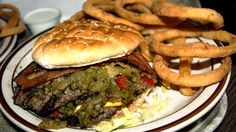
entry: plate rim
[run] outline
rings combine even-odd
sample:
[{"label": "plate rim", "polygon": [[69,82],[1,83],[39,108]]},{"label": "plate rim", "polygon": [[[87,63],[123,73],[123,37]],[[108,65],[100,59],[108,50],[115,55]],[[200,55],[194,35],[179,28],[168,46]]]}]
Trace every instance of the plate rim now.
[{"label": "plate rim", "polygon": [[[205,114],[218,102],[225,91],[225,90],[228,85],[230,77],[231,71],[224,79],[219,82],[219,84],[216,89],[208,99],[201,105],[191,112],[185,116],[184,116],[177,120],[157,128],[152,129],[154,128],[148,130],[157,131],[174,130],[178,130],[186,126],[187,120],[192,119],[192,120],[189,124],[195,121]],[[36,126],[25,120],[21,117],[17,115],[15,111],[11,109],[4,97],[2,91],[2,84],[0,87],[0,108],[4,115],[9,119],[16,125],[22,129],[24,130],[28,130],[33,131],[31,130],[40,131],[50,131],[48,130],[44,130],[40,129]],[[31,37],[13,50],[8,56],[3,63],[0,68],[0,80],[2,83],[3,74],[10,61],[20,49],[42,34],[48,31],[47,29],[46,31],[39,34]],[[205,108],[209,107],[210,105],[210,109],[203,111]],[[127,128],[124,130],[128,130],[131,128]],[[141,125],[138,126],[142,126],[142,123]],[[195,118],[195,119],[192,118],[196,117]]]},{"label": "plate rim", "polygon": [[[0,63],[4,61],[4,58],[5,60],[10,53],[12,49],[13,50],[16,43],[17,37],[17,35],[15,34],[13,35],[7,36],[2,38],[3,40],[3,41],[7,39],[9,41],[6,46],[3,50],[4,51],[0,52]],[[0,16],[0,20],[2,20],[4,22],[8,21],[4,18]],[[4,45],[4,42],[3,43]]]},{"label": "plate rim", "polygon": [[[30,123],[19,116],[17,115],[15,111],[11,109],[4,97],[2,91],[2,85],[0,85],[0,109],[5,116],[12,122],[17,126],[24,130],[31,131],[33,130],[38,131],[43,131],[40,129],[36,126]],[[44,33],[44,32],[41,33],[37,35],[33,36],[32,36],[21,44],[14,49],[13,50],[7,57],[1,65],[0,70],[0,80],[2,84],[3,74],[4,72],[12,57],[13,58],[17,52],[31,41],[40,35]],[[42,130],[44,131],[48,131],[49,130]],[[6,107],[3,107],[3,103],[4,105]],[[45,32],[48,31],[47,29]]]},{"label": "plate rim", "polygon": [[[183,123],[197,115],[199,115],[199,118],[195,118],[193,121],[188,123],[189,124],[193,123],[195,121],[204,115],[214,107],[215,105],[220,99],[223,95],[227,86],[225,85],[229,80],[231,73],[230,73],[222,79],[219,83],[218,87],[216,89],[208,99],[201,105],[196,109],[187,115],[175,121],[170,124],[168,124],[156,129],[154,129],[152,130],[161,131],[166,130],[171,128],[172,129],[176,129],[173,127],[176,127],[182,123]],[[183,125],[178,128],[179,129],[180,129],[186,126],[185,124],[183,127]],[[204,111],[203,110],[208,107],[209,107],[209,109]]]}]

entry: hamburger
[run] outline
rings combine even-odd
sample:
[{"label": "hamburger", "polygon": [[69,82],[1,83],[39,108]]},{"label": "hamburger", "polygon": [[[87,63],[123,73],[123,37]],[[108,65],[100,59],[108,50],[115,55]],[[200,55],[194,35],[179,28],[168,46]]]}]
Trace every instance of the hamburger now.
[{"label": "hamburger", "polygon": [[156,81],[156,76],[155,72],[141,54],[136,50],[141,42],[142,44],[142,35],[134,29],[125,25],[105,22],[92,19],[85,18],[77,21],[68,20],[58,25],[38,38],[32,48],[32,55],[33,61],[17,75],[14,79],[17,85],[13,99],[15,104],[40,116],[43,120],[39,125],[40,128],[49,129],[56,129],[71,126],[83,128],[90,128],[105,120],[110,120],[113,116],[120,117],[125,115],[121,112],[122,108],[126,108],[131,111],[136,109],[144,100],[151,88],[155,87]]}]

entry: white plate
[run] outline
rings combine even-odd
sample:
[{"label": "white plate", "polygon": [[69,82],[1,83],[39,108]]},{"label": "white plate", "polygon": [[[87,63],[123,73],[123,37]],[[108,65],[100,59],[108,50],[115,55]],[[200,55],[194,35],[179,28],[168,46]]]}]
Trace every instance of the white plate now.
[{"label": "white plate", "polygon": [[185,130],[189,132],[212,132],[219,126],[223,119],[226,113],[228,105],[227,98],[227,96],[225,92],[223,96],[217,105],[205,115],[194,123],[183,130]]},{"label": "white plate", "polygon": [[[0,63],[3,61],[14,47],[17,39],[17,35],[13,35],[11,36],[0,38]],[[6,21],[0,17],[0,25],[2,25],[6,24]]]},{"label": "white plate", "polygon": [[[184,96],[177,91],[169,90],[165,93],[160,94],[163,99],[167,99],[164,111],[161,111],[159,117],[150,122],[139,125],[134,127],[124,129],[120,129],[117,131],[144,131],[156,129],[154,130],[159,131],[173,131],[178,130],[192,123],[201,117],[209,111],[220,99],[225,91],[227,86],[229,82],[230,74],[222,80],[222,81],[216,84],[207,87],[198,91],[198,92],[195,96],[187,97],[189,96]],[[32,61],[31,54],[32,53],[31,49],[33,44],[38,37],[39,36],[35,36],[28,40],[12,52],[1,66],[0,75],[0,79],[1,83],[0,88],[0,101],[1,105],[0,107],[4,115],[8,118],[15,124],[26,131],[39,130],[37,126],[41,119],[30,112],[25,110],[18,106],[14,105],[12,97],[13,97],[14,87],[16,85],[13,80],[16,75]],[[201,71],[195,71],[196,73],[209,71],[216,68],[221,64],[218,63],[214,64],[210,63],[213,61],[206,61],[210,64]],[[62,131],[78,131],[80,128],[66,128]],[[213,43],[213,41],[204,39],[204,41],[208,41],[209,43]],[[204,61],[206,59],[194,60],[197,61]],[[159,114],[157,110],[157,115]]]}]

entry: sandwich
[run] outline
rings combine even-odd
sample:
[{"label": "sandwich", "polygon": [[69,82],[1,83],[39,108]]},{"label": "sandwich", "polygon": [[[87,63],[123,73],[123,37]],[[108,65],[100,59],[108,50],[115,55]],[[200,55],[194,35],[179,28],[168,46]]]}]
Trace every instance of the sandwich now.
[{"label": "sandwich", "polygon": [[77,21],[68,20],[56,26],[51,30],[40,36],[35,42],[32,48],[32,55],[33,61],[18,74],[14,79],[17,84],[13,99],[15,104],[20,106],[24,109],[32,112],[42,118],[42,122],[39,125],[40,128],[49,129],[57,129],[67,127],[91,128],[103,121],[108,121],[115,116],[120,117],[124,116],[121,110],[125,107],[131,111],[137,108],[144,100],[148,93],[156,84],[157,80],[155,72],[137,49],[139,45],[143,40],[142,35],[134,29],[125,25],[119,24],[115,24],[92,19],[85,18]]}]

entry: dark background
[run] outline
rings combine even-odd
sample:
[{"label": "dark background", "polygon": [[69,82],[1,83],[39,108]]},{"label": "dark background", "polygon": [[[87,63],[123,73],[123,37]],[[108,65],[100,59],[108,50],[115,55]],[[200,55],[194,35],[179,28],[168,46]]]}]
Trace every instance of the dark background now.
[{"label": "dark background", "polygon": [[225,22],[224,20],[225,24],[225,25],[223,29],[235,34],[236,34],[236,1],[234,0],[201,0],[201,3],[202,7],[209,8],[213,9],[217,11],[223,15]]},{"label": "dark background", "polygon": [[[236,0],[200,0],[201,2],[202,7],[206,8],[210,8],[215,10],[223,15],[224,19],[225,26],[224,26],[223,30],[225,30],[234,34],[236,34]],[[236,97],[236,73],[232,73],[231,75],[232,78],[228,88],[226,90],[227,95],[228,99],[228,106],[227,111],[225,117],[220,125],[215,131],[216,132],[235,132],[236,130],[236,105],[235,101]],[[235,72],[236,71],[235,66],[236,68],[236,54],[235,54],[231,56],[231,57],[233,61],[233,68],[232,72],[234,71]]]},{"label": "dark background", "polygon": [[[224,21],[225,27],[224,25],[223,30],[225,30],[234,34],[236,34],[236,0],[200,0],[202,7],[206,8],[210,8],[215,10],[220,13],[224,17]],[[236,54],[235,54],[233,55],[232,56],[233,64],[236,65]]]}]

